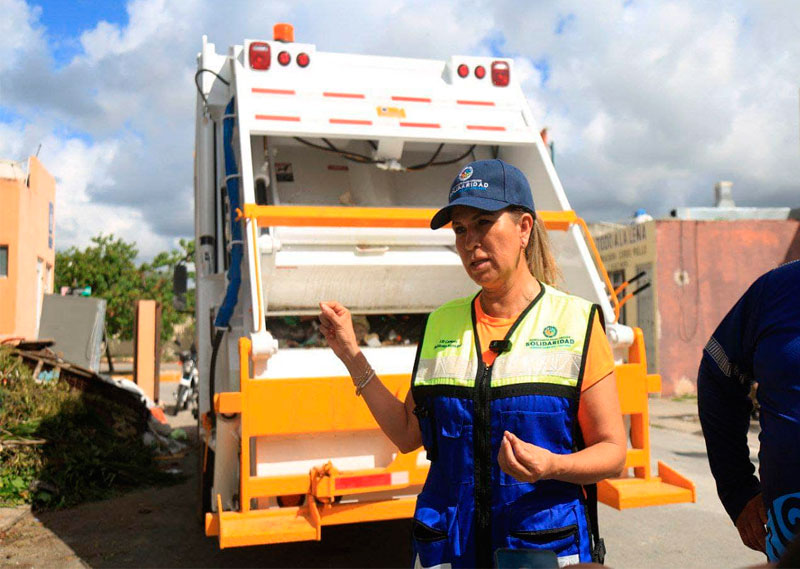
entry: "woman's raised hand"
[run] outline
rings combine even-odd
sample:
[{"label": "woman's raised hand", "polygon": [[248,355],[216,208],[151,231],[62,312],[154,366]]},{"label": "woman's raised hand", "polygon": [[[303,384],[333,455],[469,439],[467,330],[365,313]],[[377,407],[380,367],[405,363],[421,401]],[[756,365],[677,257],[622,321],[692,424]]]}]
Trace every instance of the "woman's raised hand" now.
[{"label": "woman's raised hand", "polygon": [[319,303],[321,312],[319,316],[321,325],[320,329],[328,344],[337,356],[347,365],[351,362],[360,351],[353,327],[350,311],[336,301],[325,301]]}]

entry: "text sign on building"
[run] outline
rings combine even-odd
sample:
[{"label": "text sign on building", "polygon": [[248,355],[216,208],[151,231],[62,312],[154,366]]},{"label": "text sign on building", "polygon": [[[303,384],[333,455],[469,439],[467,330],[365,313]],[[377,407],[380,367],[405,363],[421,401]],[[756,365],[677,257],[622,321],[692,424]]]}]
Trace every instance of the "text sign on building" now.
[{"label": "text sign on building", "polygon": [[627,259],[646,256],[652,256],[654,242],[650,234],[653,228],[651,223],[641,223],[622,228],[594,237],[595,243],[605,264],[619,262],[623,262]]}]

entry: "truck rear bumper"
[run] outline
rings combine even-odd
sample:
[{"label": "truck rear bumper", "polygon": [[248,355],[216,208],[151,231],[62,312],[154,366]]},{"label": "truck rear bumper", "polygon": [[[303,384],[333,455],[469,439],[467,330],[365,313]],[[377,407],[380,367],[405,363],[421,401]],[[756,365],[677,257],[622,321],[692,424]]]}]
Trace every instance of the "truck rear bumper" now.
[{"label": "truck rear bumper", "polygon": [[234,511],[224,512],[221,508],[221,500],[218,500],[218,512],[207,513],[205,519],[205,532],[207,536],[218,536],[220,548],[225,548],[264,544],[321,540],[321,526],[409,518],[413,516],[416,498],[401,498],[393,500],[339,504],[318,504],[311,496],[307,496],[306,504],[299,507],[276,508],[243,512]]}]

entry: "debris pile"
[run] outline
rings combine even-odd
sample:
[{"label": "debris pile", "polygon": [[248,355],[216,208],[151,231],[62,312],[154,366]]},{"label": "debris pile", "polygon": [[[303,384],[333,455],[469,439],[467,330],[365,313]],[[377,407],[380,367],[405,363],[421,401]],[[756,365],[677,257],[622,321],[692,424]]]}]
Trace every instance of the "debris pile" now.
[{"label": "debris pile", "polygon": [[38,357],[0,346],[0,507],[29,502],[35,509],[54,509],[72,506],[82,502],[104,498],[117,491],[148,485],[178,482],[180,478],[159,469],[155,448],[147,446],[143,439],[148,429],[150,415],[145,404],[133,394],[105,381],[87,370],[64,363],[63,367],[30,363],[47,361],[43,353]]},{"label": "debris pile", "polygon": [[[355,333],[360,345],[371,347],[377,347],[391,345],[407,345],[419,343],[427,315],[421,314],[387,314],[385,315],[353,315],[353,324]],[[327,347],[326,340],[319,330],[319,320],[313,316],[284,316],[266,318],[266,329],[278,340],[280,347]]]}]

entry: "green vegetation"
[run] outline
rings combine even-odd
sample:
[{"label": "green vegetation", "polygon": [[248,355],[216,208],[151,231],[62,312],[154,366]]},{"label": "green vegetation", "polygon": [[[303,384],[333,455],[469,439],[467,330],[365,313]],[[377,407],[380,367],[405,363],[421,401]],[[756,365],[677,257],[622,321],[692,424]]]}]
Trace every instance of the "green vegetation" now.
[{"label": "green vegetation", "polygon": [[692,393],[685,393],[687,394],[677,395],[672,397],[672,400],[677,402],[688,401],[696,401],[697,399],[697,395]]},{"label": "green vegetation", "polygon": [[[91,295],[107,300],[106,326],[110,337],[127,340],[132,338],[134,320],[135,302],[141,299],[151,299],[161,303],[161,341],[167,341],[172,337],[174,325],[186,319],[185,313],[194,313],[194,290],[188,290],[185,311],[179,313],[173,306],[172,275],[175,266],[186,259],[191,261],[194,256],[194,241],[179,240],[179,248],[160,253],[149,263],[143,263],[137,266],[135,260],[138,254],[135,244],[110,235],[100,235],[92,238],[92,244],[83,250],[73,247],[56,253],[55,270],[55,289],[59,290],[63,286],[76,288],[91,287]],[[194,277],[194,272],[188,275],[191,281]]]},{"label": "green vegetation", "polygon": [[0,507],[28,503],[37,509],[57,509],[107,497],[118,491],[146,485],[176,482],[177,478],[158,469],[152,450],[144,445],[136,427],[138,417],[131,409],[99,397],[72,390],[62,381],[36,382],[30,371],[9,349],[0,347]]}]

